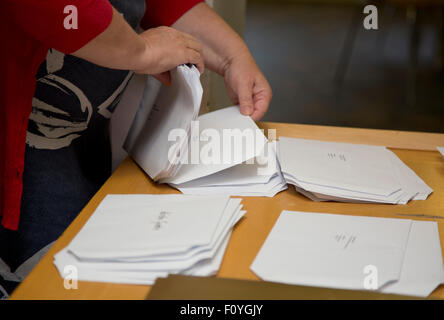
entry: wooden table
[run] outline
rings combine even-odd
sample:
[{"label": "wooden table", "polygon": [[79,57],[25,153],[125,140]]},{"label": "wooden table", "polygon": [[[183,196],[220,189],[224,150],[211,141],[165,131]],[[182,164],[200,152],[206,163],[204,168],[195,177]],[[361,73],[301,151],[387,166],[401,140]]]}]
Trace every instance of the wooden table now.
[{"label": "wooden table", "polygon": [[[444,161],[435,146],[444,146],[444,134],[422,133],[363,129],[272,123],[258,123],[262,129],[276,129],[278,136],[285,136],[332,141],[384,145],[390,148],[435,191],[426,201],[412,201],[406,205],[358,204],[327,202],[314,202],[295,192],[293,186],[272,198],[252,197],[243,197],[244,208],[248,211],[245,217],[235,228],[226,251],[222,265],[217,276],[222,277],[244,279],[259,279],[248,269],[282,210],[291,210],[382,217],[405,218],[433,221],[437,221],[441,238],[441,247],[444,248]],[[11,299],[145,299],[151,286],[83,282],[79,282],[77,290],[65,290],[63,284],[63,280],[53,264],[53,256],[68,244],[88,219],[103,198],[108,194],[178,193],[168,186],[154,184],[132,160],[127,158],[102,187],[58,240],[47,254],[12,295]],[[432,297],[444,298],[444,284],[434,291]]]}]

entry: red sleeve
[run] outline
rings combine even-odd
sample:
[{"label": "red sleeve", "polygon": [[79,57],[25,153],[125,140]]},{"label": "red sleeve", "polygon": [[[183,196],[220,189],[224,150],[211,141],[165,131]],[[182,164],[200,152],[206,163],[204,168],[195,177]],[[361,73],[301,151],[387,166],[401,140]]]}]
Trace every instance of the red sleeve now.
[{"label": "red sleeve", "polygon": [[[78,50],[105,30],[111,22],[113,13],[111,4],[106,0],[6,0],[8,8],[8,12],[15,23],[26,33],[43,44],[47,46],[68,54]],[[65,18],[69,16],[69,13],[64,13],[65,6],[73,5],[77,8],[78,22],[78,29],[65,29],[64,24]]]},{"label": "red sleeve", "polygon": [[145,0],[146,4],[146,11],[144,16],[141,22],[141,27],[146,30],[153,27],[164,26],[170,26],[177,20],[185,13],[193,7],[199,3],[203,2],[203,0]]}]

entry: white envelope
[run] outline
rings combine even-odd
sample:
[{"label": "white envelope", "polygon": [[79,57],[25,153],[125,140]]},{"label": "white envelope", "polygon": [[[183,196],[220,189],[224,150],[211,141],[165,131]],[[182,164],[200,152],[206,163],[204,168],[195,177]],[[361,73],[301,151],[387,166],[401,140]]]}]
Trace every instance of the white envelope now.
[{"label": "white envelope", "polygon": [[[138,206],[130,207],[124,211],[120,208],[99,207],[69,245],[70,251],[78,257],[83,258],[132,257],[143,256],[160,248],[168,252],[168,247],[172,250],[178,246],[185,246],[204,245],[210,242],[214,231],[230,198],[223,196],[201,198],[197,200],[184,198],[180,201],[167,203],[153,200],[149,206]],[[171,237],[172,233],[176,236]]]},{"label": "white envelope", "polygon": [[282,169],[302,182],[324,186],[335,186],[346,190],[364,192],[379,195],[389,195],[401,188],[393,172],[393,169],[385,147],[340,143],[326,142],[322,141],[279,137],[279,150],[281,165]]},{"label": "white envelope", "polygon": [[392,281],[399,279],[412,220],[365,217],[315,213],[283,211],[251,266],[251,270],[261,278],[265,280],[292,284],[349,289],[363,290],[365,285],[367,268],[374,266],[378,271],[378,288]]},{"label": "white envelope", "polygon": [[[178,273],[200,276],[208,276],[214,274],[219,269],[233,227],[246,212],[241,210],[241,199],[230,199],[226,196],[210,197],[175,195],[108,195],[101,203],[82,229],[69,245],[54,256],[54,263],[62,277],[67,266],[75,266],[79,281],[91,281],[138,284],[153,284],[156,278]],[[159,208],[172,214],[159,216],[154,214],[159,212]]]},{"label": "white envelope", "polygon": [[[221,139],[219,147],[220,159],[220,163],[214,164],[206,164],[201,161],[197,164],[190,161],[186,164],[181,165],[175,176],[163,179],[160,181],[172,184],[177,185],[198,179],[224,170],[235,166],[261,155],[265,146],[267,139],[250,117],[241,114],[238,106],[233,106],[202,115],[197,119],[199,122],[199,128],[201,132],[207,129],[215,130]],[[254,141],[253,145],[241,141],[241,148],[235,148],[235,143],[234,139],[224,139],[224,130],[244,132],[252,132]],[[199,150],[202,150],[210,141],[200,141]],[[225,163],[224,158],[224,151],[230,152],[229,162]],[[224,149],[224,144],[228,145],[231,142],[231,148]],[[187,154],[191,159],[191,151]]]},{"label": "white envelope", "polygon": [[362,203],[374,202],[378,203],[405,204],[411,200],[425,200],[433,190],[392,152],[384,147],[319,141],[280,137],[278,144],[278,157],[283,175],[287,183],[294,185],[297,191],[315,201],[336,201]]},{"label": "white envelope", "polygon": [[171,185],[179,190],[184,194],[205,195],[212,195],[223,194],[233,196],[264,196],[271,197],[283,190],[287,189],[287,185],[281,171],[276,157],[276,153],[274,143],[266,143],[266,154],[262,157],[256,157],[253,164],[246,162],[213,174],[183,184]]},{"label": "white envelope", "polygon": [[[190,67],[182,65],[171,71],[172,82],[171,86],[162,86],[158,95],[152,107],[147,102],[147,106],[142,106],[139,109],[126,141],[124,147],[132,157],[144,170],[152,179],[157,180],[170,174],[174,171],[174,165],[168,159],[170,149],[176,145],[181,146],[186,142],[187,135],[183,137],[183,143],[178,143],[175,141],[169,141],[169,136],[173,129],[181,129],[185,132],[189,132],[191,121],[196,119],[198,115],[203,91],[199,78],[200,74],[196,67]],[[144,121],[143,125],[140,121]]]},{"label": "white envelope", "polygon": [[382,288],[380,292],[395,294],[407,295],[425,297],[429,296],[438,285],[444,282],[444,271],[442,261],[442,252],[441,248],[437,222],[427,221],[413,221],[409,237],[400,278],[399,280]]}]

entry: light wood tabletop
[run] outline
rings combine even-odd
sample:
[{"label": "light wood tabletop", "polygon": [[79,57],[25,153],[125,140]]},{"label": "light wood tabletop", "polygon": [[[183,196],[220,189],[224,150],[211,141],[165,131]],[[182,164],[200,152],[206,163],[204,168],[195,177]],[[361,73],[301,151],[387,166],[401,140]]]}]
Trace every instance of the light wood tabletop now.
[{"label": "light wood tabletop", "polygon": [[[327,202],[314,202],[297,193],[292,186],[272,198],[260,197],[243,197],[243,203],[247,213],[234,229],[217,277],[260,280],[249,268],[282,210],[288,210],[382,217],[405,218],[432,221],[437,221],[441,238],[441,247],[444,248],[444,160],[435,147],[444,145],[444,134],[392,131],[289,124],[268,122],[258,124],[267,134],[267,129],[276,129],[278,136],[378,145],[384,145],[390,148],[435,191],[424,201],[412,201],[406,205],[362,204]],[[53,264],[53,256],[67,245],[82,227],[94,211],[102,199],[108,194],[158,194],[179,192],[166,185],[154,184],[131,159],[127,158],[97,193],[34,269],[12,295],[10,299],[144,299],[150,291],[150,286],[87,282],[78,282],[78,289],[64,289],[63,280]],[[444,299],[444,284],[433,292],[432,297]]]}]

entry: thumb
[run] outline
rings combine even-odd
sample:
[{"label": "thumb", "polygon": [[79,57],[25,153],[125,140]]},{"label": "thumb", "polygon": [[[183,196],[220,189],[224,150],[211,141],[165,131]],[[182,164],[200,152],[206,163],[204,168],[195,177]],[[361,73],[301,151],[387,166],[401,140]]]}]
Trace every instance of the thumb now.
[{"label": "thumb", "polygon": [[245,83],[240,85],[238,93],[238,97],[240,108],[241,113],[245,115],[250,115],[252,114],[254,110],[253,95],[253,87],[252,83],[246,82]]},{"label": "thumb", "polygon": [[165,72],[159,74],[153,75],[153,77],[160,81],[163,84],[167,86],[171,85],[171,76],[168,70]]}]

